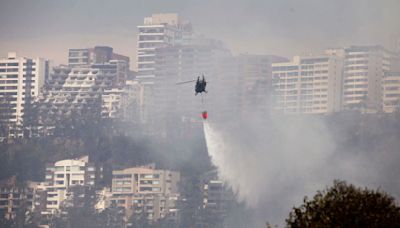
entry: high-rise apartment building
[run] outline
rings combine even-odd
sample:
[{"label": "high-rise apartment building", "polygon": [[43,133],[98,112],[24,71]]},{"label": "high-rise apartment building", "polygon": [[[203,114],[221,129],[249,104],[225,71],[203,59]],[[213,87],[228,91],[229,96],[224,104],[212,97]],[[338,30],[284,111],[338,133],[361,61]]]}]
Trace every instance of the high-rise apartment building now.
[{"label": "high-rise apartment building", "polygon": [[387,50],[380,46],[352,46],[343,49],[345,58],[343,80],[343,98],[342,103],[344,109],[356,109],[368,112],[375,112],[381,110],[382,106],[382,83],[385,72],[395,71],[399,64],[399,56]]},{"label": "high-rise apartment building", "polygon": [[152,166],[128,168],[121,170],[113,170],[111,205],[114,205],[125,208],[126,216],[128,218],[143,215],[150,221],[155,221],[166,216],[170,213],[176,213],[175,203],[179,194],[177,185],[180,179],[180,173],[166,170],[156,170],[153,164]]},{"label": "high-rise apartment building", "polygon": [[6,137],[13,137],[22,136],[22,132],[17,133],[17,126],[22,126],[25,111],[31,103],[39,94],[49,74],[49,61],[39,58],[33,58],[18,57],[16,53],[10,52],[7,58],[0,59],[0,121],[6,125],[7,127]]},{"label": "high-rise apartment building", "polygon": [[383,81],[383,111],[387,113],[398,112],[400,112],[400,72],[385,72],[384,78]]},{"label": "high-rise apartment building", "polygon": [[192,32],[191,24],[182,20],[177,14],[154,14],[150,17],[144,18],[144,24],[139,26],[138,25],[137,46],[137,79],[144,87],[143,102],[141,108],[141,120],[145,122],[148,121],[148,116],[151,111],[149,110],[154,106],[153,95],[153,86],[155,79],[155,68],[156,48],[172,46],[176,44],[184,43],[187,40],[189,40]]},{"label": "high-rise apartment building", "polygon": [[190,36],[191,30],[190,23],[181,21],[177,14],[154,14],[150,17],[146,17],[144,20],[144,25],[138,26],[137,49],[137,68],[138,72],[137,79],[144,84],[153,84],[153,80],[155,76],[154,72],[155,62],[155,54],[156,48],[161,47],[171,46],[178,43],[182,43],[186,37]]},{"label": "high-rise apartment building", "polygon": [[280,63],[273,63],[272,67],[274,94],[275,110],[288,114],[296,114],[317,113],[322,114],[340,111],[341,91],[342,86],[341,82],[342,78],[343,58],[338,56],[330,55],[322,55],[320,56],[295,56],[292,62]]},{"label": "high-rise apartment building", "polygon": [[215,69],[216,53],[220,51],[216,47],[208,45],[178,45],[171,47],[157,48],[156,52],[155,67],[154,91],[153,96],[155,105],[152,114],[157,115],[155,119],[167,119],[174,116],[194,116],[197,109],[201,104],[201,99],[193,99],[194,93],[194,83],[188,84],[176,85],[177,82],[182,82],[195,80],[199,77],[205,76],[206,80],[212,80],[215,76]]},{"label": "high-rise apartment building", "polygon": [[122,60],[110,60],[109,62],[92,64],[93,65],[72,66],[74,67],[64,66],[55,67],[47,84],[42,101],[42,109],[49,114],[69,114],[72,112],[82,113],[83,110],[91,110],[91,115],[101,115],[102,95],[105,90],[110,90],[113,88],[120,87],[121,81],[125,81],[128,72],[127,63]]}]

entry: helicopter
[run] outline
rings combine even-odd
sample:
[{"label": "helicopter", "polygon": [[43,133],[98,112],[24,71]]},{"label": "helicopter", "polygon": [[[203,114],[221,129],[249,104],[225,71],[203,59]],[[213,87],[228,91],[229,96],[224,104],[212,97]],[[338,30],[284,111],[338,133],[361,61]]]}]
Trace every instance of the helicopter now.
[{"label": "helicopter", "polygon": [[[195,88],[195,94],[197,97],[197,94],[207,93],[206,88],[207,83],[205,79],[204,75],[202,75],[202,79],[201,80],[199,75],[197,79],[198,80],[193,80],[182,82],[176,83],[177,85],[179,84],[183,84],[187,83],[194,82],[196,81]],[[201,115],[203,119],[203,120],[207,120],[208,116],[208,112],[207,111],[203,111]],[[204,102],[203,100],[203,96],[202,98],[202,102]]]},{"label": "helicopter", "polygon": [[204,75],[202,75],[202,79],[200,79],[200,75],[197,79],[198,80],[192,80],[183,82],[175,83],[178,84],[183,84],[192,82],[196,81],[195,88],[195,95],[199,94],[200,92],[200,94],[204,92],[205,93],[207,93],[206,88],[207,83],[205,79]]}]

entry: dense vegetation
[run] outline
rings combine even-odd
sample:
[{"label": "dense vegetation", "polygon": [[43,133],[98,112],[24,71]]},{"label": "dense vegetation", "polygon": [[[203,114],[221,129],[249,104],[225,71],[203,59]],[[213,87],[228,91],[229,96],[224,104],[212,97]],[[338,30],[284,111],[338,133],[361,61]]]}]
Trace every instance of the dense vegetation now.
[{"label": "dense vegetation", "polygon": [[333,186],[323,191],[320,191],[310,200],[305,197],[304,202],[300,207],[294,207],[287,220],[287,226],[295,228],[300,227],[400,227],[400,207],[397,206],[393,198],[383,192],[358,188],[340,181],[335,181]]}]

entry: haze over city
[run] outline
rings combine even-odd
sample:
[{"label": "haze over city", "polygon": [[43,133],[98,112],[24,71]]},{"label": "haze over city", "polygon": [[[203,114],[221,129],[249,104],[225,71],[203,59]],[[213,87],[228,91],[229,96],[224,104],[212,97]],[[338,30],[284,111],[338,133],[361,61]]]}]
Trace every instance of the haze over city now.
[{"label": "haze over city", "polygon": [[144,17],[153,13],[177,13],[183,18],[191,21],[196,32],[225,42],[235,53],[270,54],[282,55],[287,57],[302,53],[317,52],[327,48],[357,44],[364,45],[379,44],[391,49],[396,48],[396,43],[400,36],[400,30],[398,24],[400,7],[397,0],[373,1],[354,0],[324,1],[313,0],[300,2],[291,0],[275,1],[253,0],[249,1],[231,0],[214,1],[178,0],[170,1],[156,0],[152,1],[140,0],[136,1],[122,0],[114,2],[102,0],[40,1],[1,1],[0,6],[0,20],[7,22],[0,25],[0,52],[3,56],[11,49],[27,56],[44,56],[60,64],[67,62],[65,53],[69,47],[82,48],[98,45],[108,45],[114,47],[118,52],[131,57],[131,61],[135,63],[136,51],[136,26],[141,24]]}]

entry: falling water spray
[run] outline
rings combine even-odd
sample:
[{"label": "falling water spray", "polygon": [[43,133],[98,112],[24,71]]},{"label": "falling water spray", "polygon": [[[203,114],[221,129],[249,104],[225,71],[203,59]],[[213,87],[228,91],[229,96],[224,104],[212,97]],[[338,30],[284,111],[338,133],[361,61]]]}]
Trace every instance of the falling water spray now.
[{"label": "falling water spray", "polygon": [[272,117],[265,125],[255,118],[251,118],[246,122],[212,123],[204,121],[204,131],[208,152],[214,165],[218,168],[219,177],[236,193],[238,201],[243,202],[250,208],[263,213],[259,220],[282,223],[293,206],[300,204],[304,196],[312,196],[315,192],[329,186],[336,179],[341,179],[360,186],[371,186],[379,177],[379,166],[372,164],[373,158],[367,157],[361,157],[348,151],[335,151],[336,145],[329,129],[322,119],[312,117],[292,118]]}]

